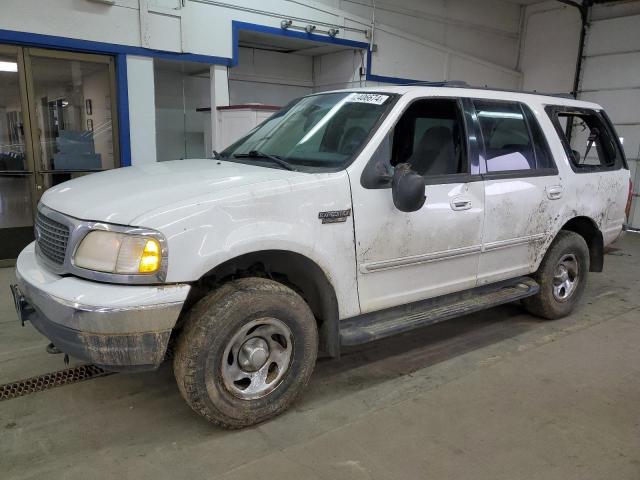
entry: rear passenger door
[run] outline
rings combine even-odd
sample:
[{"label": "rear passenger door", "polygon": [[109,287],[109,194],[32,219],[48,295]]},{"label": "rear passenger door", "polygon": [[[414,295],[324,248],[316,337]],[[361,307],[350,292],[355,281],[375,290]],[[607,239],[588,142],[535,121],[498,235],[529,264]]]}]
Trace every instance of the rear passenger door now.
[{"label": "rear passenger door", "polygon": [[555,220],[560,212],[563,186],[545,137],[532,110],[524,103],[477,99],[473,102],[476,132],[483,155],[486,172],[484,176],[485,210],[483,241],[479,264],[478,286],[530,273],[540,259],[544,244],[553,233]]}]

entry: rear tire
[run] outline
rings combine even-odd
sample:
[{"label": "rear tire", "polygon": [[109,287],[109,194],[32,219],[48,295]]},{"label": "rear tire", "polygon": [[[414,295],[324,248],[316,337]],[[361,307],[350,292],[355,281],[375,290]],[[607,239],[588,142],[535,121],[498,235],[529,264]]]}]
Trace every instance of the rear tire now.
[{"label": "rear tire", "polygon": [[562,230],[557,235],[544,257],[534,277],[540,285],[540,291],[535,295],[522,300],[525,307],[532,314],[545,319],[551,320],[561,318],[571,313],[583,294],[585,289],[590,260],[588,247],[583,237],[576,233]]},{"label": "rear tire", "polygon": [[261,278],[246,278],[227,283],[198,302],[189,313],[182,333],[178,340],[174,360],[174,373],[180,392],[192,409],[212,422],[225,428],[236,429],[262,422],[284,411],[306,387],[315,365],[318,346],[318,334],[314,315],[301,297],[291,289],[277,282]]}]

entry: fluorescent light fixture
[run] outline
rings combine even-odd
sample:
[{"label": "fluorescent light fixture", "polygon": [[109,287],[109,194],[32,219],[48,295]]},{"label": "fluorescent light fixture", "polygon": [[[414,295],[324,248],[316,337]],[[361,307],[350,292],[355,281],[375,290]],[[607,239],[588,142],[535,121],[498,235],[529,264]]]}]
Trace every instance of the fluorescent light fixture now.
[{"label": "fluorescent light fixture", "polygon": [[507,112],[483,111],[479,111],[477,115],[480,117],[498,118],[507,119],[523,119],[522,114],[513,112]]},{"label": "fluorescent light fixture", "polygon": [[17,63],[13,62],[8,62],[0,61],[0,72],[17,72]]}]

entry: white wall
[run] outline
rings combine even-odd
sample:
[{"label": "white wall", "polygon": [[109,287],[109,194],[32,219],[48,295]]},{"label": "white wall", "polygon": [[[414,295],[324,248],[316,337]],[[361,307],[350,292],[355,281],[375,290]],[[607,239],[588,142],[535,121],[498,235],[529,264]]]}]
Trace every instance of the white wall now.
[{"label": "white wall", "polygon": [[[375,20],[381,30],[396,35],[402,32],[449,48],[456,51],[512,69],[516,67],[518,54],[519,28],[521,9],[517,3],[497,0],[445,0],[435,1],[413,0],[376,0]],[[370,20],[373,12],[371,0],[320,0],[320,2]]]},{"label": "white wall", "polygon": [[324,91],[336,89],[357,87],[364,86],[365,82],[361,79],[360,72],[360,67],[366,65],[366,51],[357,50],[345,50],[322,55],[313,56],[313,79],[314,91]]},{"label": "white wall", "polygon": [[228,70],[230,104],[235,105],[257,103],[268,105],[283,106],[293,99],[316,92],[365,85],[364,77],[360,78],[360,65],[366,65],[366,52],[356,49],[348,49],[314,56],[280,52],[251,48],[239,48],[239,64]]},{"label": "white wall", "polygon": [[229,84],[230,104],[260,103],[269,105],[282,106],[288,103],[291,99],[312,93],[313,89],[313,57],[251,48],[239,48],[239,64],[229,70]]},{"label": "white wall", "polygon": [[578,9],[555,1],[551,1],[533,5],[526,8],[523,22],[522,35],[522,48],[520,58],[519,67],[523,75],[521,86],[523,90],[535,90],[543,92],[556,93],[571,92],[573,88],[581,30],[581,19]]},{"label": "white wall", "polygon": [[[0,28],[40,33],[166,50],[224,57],[232,57],[231,21],[236,20],[279,28],[281,18],[295,18],[298,25],[313,23],[324,29],[334,25],[341,31],[337,37],[366,42],[365,30],[371,28],[371,9],[364,0],[324,0],[320,2],[289,0],[265,0],[249,6],[245,0],[224,0],[211,4],[186,0],[184,4],[170,0],[116,0],[113,6],[82,0],[58,0],[44,3],[39,0],[3,0],[3,14],[0,18]],[[515,87],[520,77],[516,70],[520,7],[512,2],[496,0],[386,0],[378,0],[375,42],[380,50],[373,55],[373,68],[375,74],[409,78],[443,80],[452,78],[482,85],[489,84],[504,87]]]},{"label": "white wall", "polygon": [[[377,75],[425,80],[465,80],[471,84],[544,91],[571,91],[580,33],[580,18],[576,9],[555,1],[542,2],[523,8],[517,2],[498,0],[376,0],[374,41],[379,49],[372,56],[372,72]],[[116,0],[113,6],[82,0],[58,0],[54,3],[37,0],[4,0],[0,28],[70,37],[180,52],[228,57],[232,55],[231,21],[236,20],[279,28],[281,18],[294,18],[297,25],[316,24],[321,31],[333,25],[341,30],[337,37],[364,42],[369,41],[364,31],[371,29],[373,11],[370,0],[322,0],[301,2],[297,0],[263,0],[249,5],[245,0],[218,0],[215,5],[187,0]],[[282,105],[289,99],[315,91],[362,84],[357,70],[361,62],[357,53],[346,51],[315,57],[294,56],[240,48],[240,64],[229,71],[230,103],[256,102]],[[593,7],[592,14],[594,22],[640,13],[640,1]],[[144,138],[147,133],[135,131],[143,123],[133,120],[132,136]],[[143,105],[147,90],[142,97],[130,96],[132,104]],[[625,33],[614,29],[606,34],[614,37]],[[587,76],[593,78],[594,73],[584,70]]]},{"label": "white wall", "polygon": [[[630,2],[622,12],[616,8],[594,9],[592,17],[598,19],[592,21],[587,37],[580,89],[580,98],[603,105],[615,126],[619,136],[624,139],[623,145],[629,164],[636,193],[640,190],[640,31],[640,2]],[[637,196],[634,200],[630,222],[633,227],[640,228],[640,204]],[[631,7],[635,7],[637,14],[629,16],[617,16],[632,13]]]},{"label": "white wall", "polygon": [[[497,0],[441,0],[437,1],[411,0],[377,0],[375,12],[376,27],[373,40],[378,46],[378,51],[372,55],[372,72],[377,75],[432,81],[461,80],[473,85],[488,85],[504,88],[517,88],[521,75],[516,70],[518,55],[520,15],[523,9],[516,3]],[[350,13],[368,20],[363,24],[369,28],[373,13],[371,2],[364,0],[321,0],[326,4],[342,9],[348,18]]]},{"label": "white wall", "polygon": [[597,4],[592,7],[590,19],[594,21],[610,19],[636,15],[640,14],[640,1],[636,0],[621,0],[621,1],[604,4]]},{"label": "white wall", "polygon": [[9,30],[54,35],[82,39],[131,45],[140,45],[140,30],[138,18],[138,0],[118,0],[117,6],[110,6],[84,0],[58,0],[46,2],[39,0],[2,0],[2,14],[0,18],[0,28]]}]

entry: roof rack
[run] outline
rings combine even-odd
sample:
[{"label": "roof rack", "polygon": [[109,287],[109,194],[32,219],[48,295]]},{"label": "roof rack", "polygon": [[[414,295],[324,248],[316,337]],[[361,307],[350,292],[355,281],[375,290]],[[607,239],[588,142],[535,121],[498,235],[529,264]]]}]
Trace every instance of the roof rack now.
[{"label": "roof rack", "polygon": [[447,81],[421,81],[411,82],[401,85],[410,86],[428,86],[437,87],[460,88],[464,88],[484,90],[502,92],[519,93],[548,96],[575,100],[576,98],[570,93],[558,93],[540,92],[535,90],[531,91],[491,87],[487,85],[483,86],[479,86],[469,85],[466,81],[458,80],[449,80]]},{"label": "roof rack", "polygon": [[416,81],[398,84],[396,85],[405,86],[422,86],[445,87],[470,88],[467,82],[458,80],[449,80],[445,81]]}]

